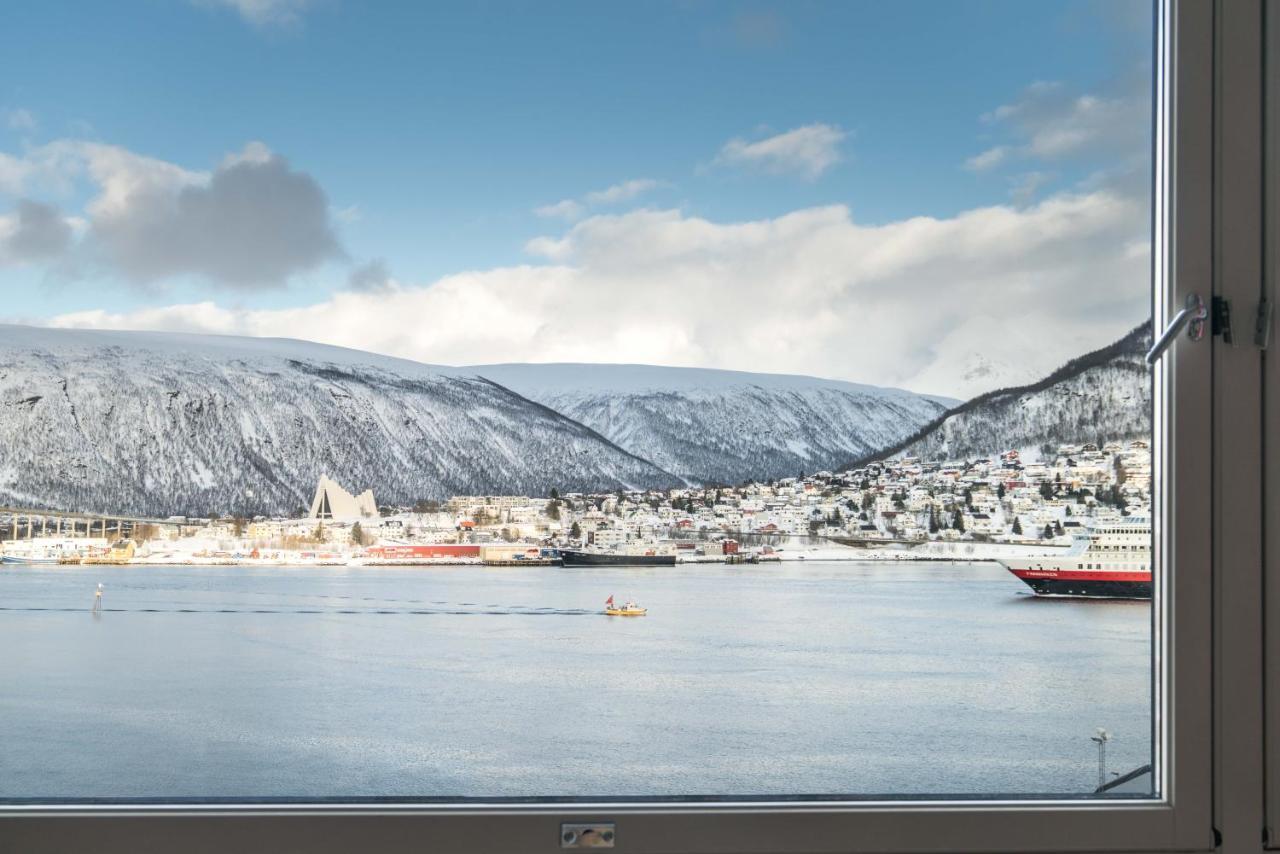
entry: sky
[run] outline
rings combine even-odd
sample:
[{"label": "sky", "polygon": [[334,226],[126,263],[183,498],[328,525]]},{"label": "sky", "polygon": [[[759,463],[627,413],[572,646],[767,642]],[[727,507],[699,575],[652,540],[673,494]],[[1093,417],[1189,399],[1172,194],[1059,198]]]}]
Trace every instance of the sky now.
[{"label": "sky", "polygon": [[38,325],[190,331],[305,338],[443,365],[538,361],[640,363],[808,374],[960,397],[1039,377],[1072,357],[1116,339],[1149,316],[1151,3],[1121,0],[900,2],[403,3],[344,0],[121,0],[107,5],[50,0],[7,5],[0,55],[0,321]]}]

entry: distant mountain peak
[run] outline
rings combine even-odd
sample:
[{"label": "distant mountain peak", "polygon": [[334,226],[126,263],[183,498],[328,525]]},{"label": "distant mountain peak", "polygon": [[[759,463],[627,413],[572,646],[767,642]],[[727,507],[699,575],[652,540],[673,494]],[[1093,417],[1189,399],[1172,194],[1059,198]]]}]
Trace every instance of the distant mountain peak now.
[{"label": "distant mountain peak", "polygon": [[623,448],[695,483],[735,483],[793,476],[799,472],[831,469],[853,456],[895,440],[942,413],[953,401],[898,389],[797,375],[754,373],[713,369],[607,364],[510,364],[473,366],[458,370],[475,372],[585,424]]},{"label": "distant mountain peak", "polygon": [[959,458],[987,456],[1014,448],[1045,447],[1089,441],[1132,438],[1149,434],[1151,427],[1151,380],[1143,358],[1151,340],[1151,323],[1141,324],[1113,343],[1076,358],[1036,382],[987,392],[953,408],[899,441],[853,459],[845,469],[902,455]]}]

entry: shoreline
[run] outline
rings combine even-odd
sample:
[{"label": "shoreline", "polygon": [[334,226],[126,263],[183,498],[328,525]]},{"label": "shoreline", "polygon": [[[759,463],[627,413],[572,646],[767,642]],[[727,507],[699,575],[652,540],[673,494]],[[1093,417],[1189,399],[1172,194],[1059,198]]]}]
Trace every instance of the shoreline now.
[{"label": "shoreline", "polygon": [[[338,567],[350,569],[371,568],[436,568],[479,567],[495,569],[523,568],[541,570],[563,569],[559,564],[550,565],[543,562],[508,561],[491,563],[472,558],[421,559],[351,559],[223,558],[187,557],[151,557],[106,563],[9,563],[8,566],[28,568],[37,567],[114,566],[130,568],[161,567],[202,567],[287,568]],[[1015,557],[1012,553],[1005,555],[987,553],[959,554],[926,554],[905,550],[859,550],[857,554],[816,551],[778,555],[765,560],[732,562],[721,556],[700,556],[687,559],[677,558],[675,566],[706,565],[763,568],[772,565],[807,563],[946,563],[950,564],[987,563],[999,564],[1002,557]],[[619,564],[619,568],[627,568],[626,564]]]}]

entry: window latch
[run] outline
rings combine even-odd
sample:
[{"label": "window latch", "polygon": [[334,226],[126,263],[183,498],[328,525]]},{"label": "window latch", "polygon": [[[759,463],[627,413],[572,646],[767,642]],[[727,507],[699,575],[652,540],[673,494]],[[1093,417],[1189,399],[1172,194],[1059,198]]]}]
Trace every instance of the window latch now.
[{"label": "window latch", "polygon": [[1269,345],[1272,323],[1272,302],[1267,298],[1263,296],[1258,305],[1255,323],[1254,343],[1259,349],[1266,350]]},{"label": "window latch", "polygon": [[1221,297],[1213,296],[1211,304],[1211,319],[1212,335],[1217,336],[1221,335],[1224,343],[1230,345],[1234,345],[1234,340],[1231,323],[1230,306],[1230,301]]},{"label": "window latch", "polygon": [[1198,341],[1203,337],[1208,312],[1204,302],[1198,294],[1192,292],[1187,297],[1183,308],[1171,320],[1165,330],[1154,343],[1145,358],[1148,365],[1154,365],[1172,345],[1182,330],[1186,327],[1189,340]]}]

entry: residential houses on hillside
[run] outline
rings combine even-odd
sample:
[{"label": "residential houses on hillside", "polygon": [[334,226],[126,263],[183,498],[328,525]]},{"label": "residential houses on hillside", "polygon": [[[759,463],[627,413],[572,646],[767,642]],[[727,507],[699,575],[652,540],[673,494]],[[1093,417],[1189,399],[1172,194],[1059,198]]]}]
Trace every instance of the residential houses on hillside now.
[{"label": "residential houses on hillside", "polygon": [[[1087,521],[1148,513],[1152,477],[1150,447],[1145,441],[1061,446],[1053,456],[1031,458],[1013,450],[988,458],[953,460],[892,459],[845,472],[819,472],[770,482],[670,490],[539,496],[456,496],[445,502],[424,501],[411,508],[378,508],[367,491],[356,501],[315,502],[326,510],[301,519],[221,519],[210,521],[205,534],[247,548],[299,548],[308,544],[350,549],[377,544],[430,544],[517,541],[610,547],[661,540],[813,536],[855,544],[938,541],[1042,542],[1065,543]],[[322,481],[320,488],[340,497],[347,495],[336,483]]]}]

